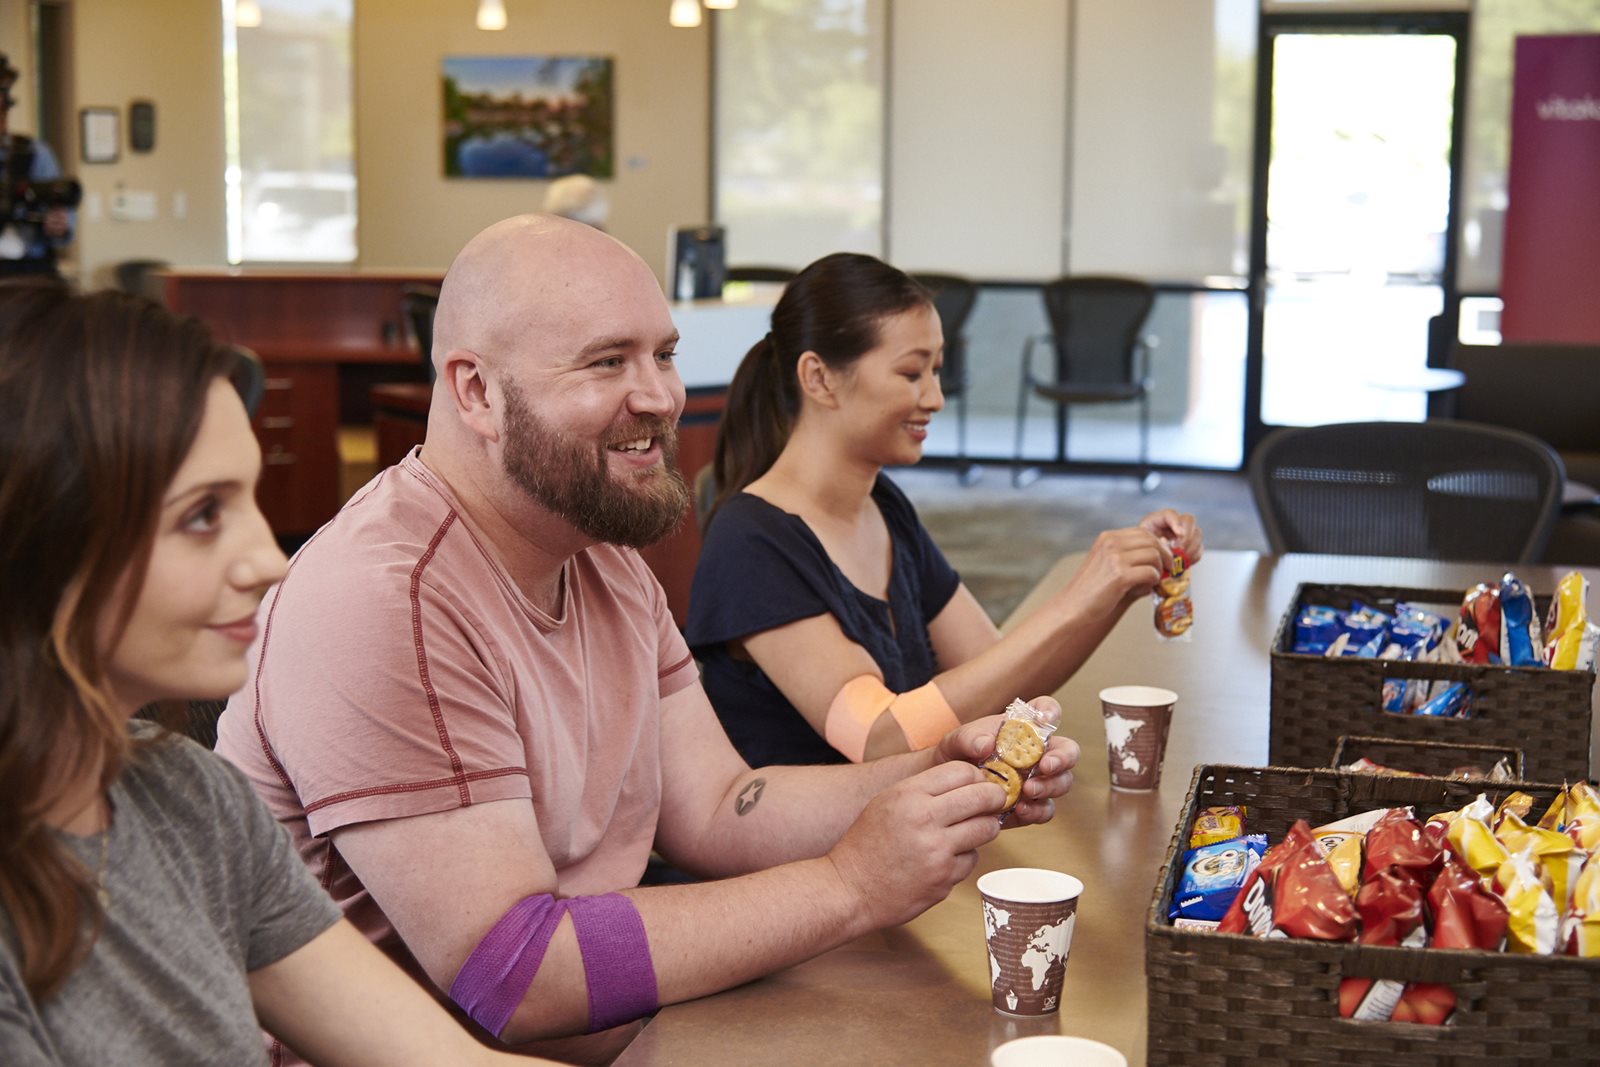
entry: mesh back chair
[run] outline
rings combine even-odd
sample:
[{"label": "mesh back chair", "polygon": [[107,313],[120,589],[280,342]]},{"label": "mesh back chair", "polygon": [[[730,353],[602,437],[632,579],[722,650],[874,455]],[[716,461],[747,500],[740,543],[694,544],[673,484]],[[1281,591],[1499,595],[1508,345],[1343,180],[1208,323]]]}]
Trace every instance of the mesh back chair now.
[{"label": "mesh back chair", "polygon": [[967,462],[965,400],[969,379],[966,357],[964,327],[978,297],[978,287],[973,281],[961,276],[924,272],[913,277],[933,294],[935,308],[940,318],[945,340],[943,364],[940,373],[940,384],[944,395],[955,400],[958,438],[957,451],[959,478],[963,485],[973,484],[981,473],[977,465]]},{"label": "mesh back chair", "polygon": [[439,288],[430,286],[406,286],[402,291],[401,303],[406,328],[418,350],[429,383],[435,380],[436,374],[432,359],[433,322],[440,294]]},{"label": "mesh back chair", "polygon": [[[1149,351],[1156,341],[1142,332],[1156,298],[1152,285],[1138,279],[1096,276],[1063,277],[1041,287],[1051,331],[1050,335],[1029,338],[1024,348],[1016,421],[1013,483],[1025,485],[1038,475],[1036,468],[1022,466],[1022,449],[1027,403],[1034,395],[1056,404],[1057,462],[1065,462],[1069,406],[1075,404],[1138,402],[1140,406],[1140,465],[1144,473],[1143,489],[1152,489],[1158,480],[1149,468]],[[1034,372],[1034,349],[1041,341],[1055,356],[1047,377]]]},{"label": "mesh back chair", "polygon": [[242,345],[231,345],[230,347],[243,358],[235,382],[248,415],[254,418],[262,400],[265,387],[265,375],[264,366],[260,357],[254,350]]},{"label": "mesh back chair", "polygon": [[766,266],[738,266],[725,268],[725,280],[731,282],[753,282],[786,283],[792,279],[797,272],[790,268]]},{"label": "mesh back chair", "polygon": [[1250,463],[1251,489],[1273,553],[1298,552],[1496,562],[1527,562],[1537,559],[1550,535],[1559,508],[1563,472],[1560,459],[1548,446],[1525,433],[1472,423],[1441,421],[1422,423],[1355,423],[1280,429],[1261,443]]}]

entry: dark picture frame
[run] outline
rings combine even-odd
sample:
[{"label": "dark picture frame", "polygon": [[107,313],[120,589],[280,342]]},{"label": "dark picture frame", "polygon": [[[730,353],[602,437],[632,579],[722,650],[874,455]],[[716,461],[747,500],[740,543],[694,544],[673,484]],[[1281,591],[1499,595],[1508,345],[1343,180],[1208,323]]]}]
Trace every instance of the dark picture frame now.
[{"label": "dark picture frame", "polygon": [[117,108],[97,107],[87,107],[80,110],[80,140],[82,161],[87,164],[116,163],[120,156],[120,112]]}]

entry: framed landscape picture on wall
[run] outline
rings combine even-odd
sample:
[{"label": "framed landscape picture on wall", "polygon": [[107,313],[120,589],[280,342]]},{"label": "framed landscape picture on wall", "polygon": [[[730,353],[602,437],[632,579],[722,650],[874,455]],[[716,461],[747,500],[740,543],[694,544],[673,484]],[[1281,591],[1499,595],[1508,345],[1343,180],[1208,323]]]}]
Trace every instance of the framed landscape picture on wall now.
[{"label": "framed landscape picture on wall", "polygon": [[613,113],[613,60],[607,57],[488,56],[443,58],[444,166],[446,177],[547,179],[578,173],[606,179],[614,176]]}]

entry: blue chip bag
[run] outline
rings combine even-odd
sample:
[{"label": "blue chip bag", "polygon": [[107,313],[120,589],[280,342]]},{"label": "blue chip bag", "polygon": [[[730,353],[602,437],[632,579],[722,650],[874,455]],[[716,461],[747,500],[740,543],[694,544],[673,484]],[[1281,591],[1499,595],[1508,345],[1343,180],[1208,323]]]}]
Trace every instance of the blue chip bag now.
[{"label": "blue chip bag", "polygon": [[1248,876],[1258,865],[1267,848],[1266,834],[1254,834],[1195,847],[1186,852],[1168,918],[1220,920],[1226,913]]},{"label": "blue chip bag", "polygon": [[1405,648],[1421,642],[1424,652],[1438,645],[1445,630],[1445,621],[1443,617],[1406,603],[1396,604],[1396,611],[1391,624],[1391,639]]},{"label": "blue chip bag", "polygon": [[1341,628],[1350,634],[1349,647],[1359,650],[1377,640],[1379,647],[1371,654],[1376,655],[1388,638],[1391,620],[1389,615],[1359,602],[1353,602],[1351,610],[1342,616]]},{"label": "blue chip bag", "polygon": [[1499,597],[1501,612],[1500,646],[1499,651],[1501,662],[1513,666],[1544,666],[1539,619],[1532,594],[1523,582],[1508,571],[1499,584]]},{"label": "blue chip bag", "polygon": [[1417,715],[1436,717],[1455,717],[1466,718],[1470,717],[1470,709],[1468,705],[1468,691],[1466,683],[1451,683],[1439,694],[1429,699],[1416,710]]}]

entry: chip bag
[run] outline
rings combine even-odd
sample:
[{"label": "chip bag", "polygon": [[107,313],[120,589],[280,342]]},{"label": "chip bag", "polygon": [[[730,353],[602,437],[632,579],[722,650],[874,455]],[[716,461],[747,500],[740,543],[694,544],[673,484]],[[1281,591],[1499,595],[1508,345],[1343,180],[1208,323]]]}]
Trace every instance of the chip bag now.
[{"label": "chip bag", "polygon": [[1480,583],[1465,594],[1456,628],[1456,643],[1462,662],[1477,664],[1499,664],[1501,613],[1498,588]]},{"label": "chip bag", "polygon": [[1249,933],[1259,937],[1296,937],[1320,940],[1351,941],[1358,935],[1359,917],[1350,898],[1329,867],[1306,822],[1298,819],[1283,841],[1268,852],[1234,900],[1218,929],[1225,933]]},{"label": "chip bag", "polygon": [[1531,849],[1511,856],[1509,867],[1510,871],[1502,896],[1508,912],[1506,951],[1513,953],[1549,955],[1557,951],[1560,928],[1559,915],[1552,896],[1538,873]]}]

